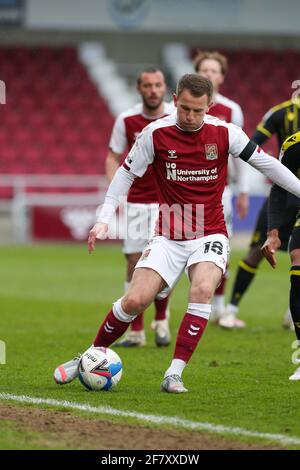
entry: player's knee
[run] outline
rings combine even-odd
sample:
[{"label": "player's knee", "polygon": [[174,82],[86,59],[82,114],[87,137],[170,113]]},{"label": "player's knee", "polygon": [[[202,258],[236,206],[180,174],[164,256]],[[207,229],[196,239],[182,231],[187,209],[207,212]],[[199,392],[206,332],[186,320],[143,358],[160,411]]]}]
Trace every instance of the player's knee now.
[{"label": "player's knee", "polygon": [[192,302],[203,303],[209,303],[211,300],[213,296],[214,292],[214,290],[211,284],[205,281],[202,281],[202,282],[192,286],[190,290],[190,298]]},{"label": "player's knee", "polygon": [[137,314],[143,312],[147,306],[148,305],[147,300],[143,294],[144,293],[130,293],[129,291],[129,293],[125,295],[123,302],[124,310],[129,311]]}]

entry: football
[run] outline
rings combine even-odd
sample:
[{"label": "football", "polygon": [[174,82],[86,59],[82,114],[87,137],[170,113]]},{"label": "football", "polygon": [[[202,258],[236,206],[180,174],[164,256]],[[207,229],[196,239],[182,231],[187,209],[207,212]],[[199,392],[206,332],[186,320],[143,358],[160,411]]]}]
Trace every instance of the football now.
[{"label": "football", "polygon": [[107,391],[115,387],[121,379],[122,373],[122,363],[120,358],[112,349],[101,347],[91,347],[83,353],[79,365],[79,378],[81,382],[88,390],[97,391],[103,390]]}]

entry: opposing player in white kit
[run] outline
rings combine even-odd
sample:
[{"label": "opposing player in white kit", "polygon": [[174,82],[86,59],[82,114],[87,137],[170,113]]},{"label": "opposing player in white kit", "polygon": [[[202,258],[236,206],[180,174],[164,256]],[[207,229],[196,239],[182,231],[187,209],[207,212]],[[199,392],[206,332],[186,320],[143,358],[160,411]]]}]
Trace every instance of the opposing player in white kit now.
[{"label": "opposing player in white kit", "polygon": [[[228,155],[245,160],[288,191],[300,197],[300,180],[276,159],[266,154],[252,142],[240,128],[234,125],[206,115],[210,105],[213,91],[211,81],[194,74],[187,74],[180,79],[174,100],[178,113],[159,120],[146,127],[139,136],[121,168],[117,171],[109,188],[97,222],[90,232],[88,242],[90,253],[94,250],[96,239],[104,236],[108,229],[108,224],[118,206],[120,198],[126,195],[135,178],[142,177],[151,163],[158,183],[160,210],[155,235],[146,248],[136,267],[128,292],[121,299],[117,300],[101,325],[93,344],[97,347],[108,347],[124,333],[133,319],[153,302],[155,297],[166,288],[172,288],[184,270],[188,271],[190,283],[188,306],[179,329],[173,358],[161,385],[161,390],[172,393],[186,392],[181,376],[205,329],[211,310],[211,302],[215,289],[219,284],[225,271],[229,246],[222,204],[222,196],[226,180]],[[64,363],[56,369],[54,375],[56,381],[61,384],[70,383],[78,374],[79,359]]]},{"label": "opposing player in white kit", "polygon": [[[228,65],[227,58],[218,52],[202,51],[196,57],[194,61],[195,71],[200,75],[210,80],[213,85],[213,103],[208,112],[208,114],[243,128],[244,124],[244,118],[242,110],[238,103],[226,97],[219,93],[219,88],[223,83],[228,70]],[[229,237],[232,237],[232,220],[233,214],[231,180],[231,173],[236,177],[238,194],[236,201],[236,209],[239,216],[242,220],[247,215],[249,203],[248,196],[247,170],[245,163],[240,160],[234,159],[229,159],[229,173],[227,183],[225,187],[222,199],[223,204],[225,221]],[[232,321],[235,328],[243,328],[246,323],[234,316],[229,319],[225,309],[225,298],[226,274],[222,280],[215,293],[212,306],[212,312],[211,319],[217,321],[222,326],[222,322]]]},{"label": "opposing player in white kit", "polygon": [[[126,149],[130,150],[142,129],[152,122],[174,112],[174,107],[163,101],[166,90],[166,85],[164,75],[160,70],[153,68],[147,68],[138,75],[137,82],[137,89],[143,101],[120,114],[115,121],[109,145],[109,151],[106,162],[106,172],[108,179],[112,180],[121,163],[121,159]],[[127,221],[127,232],[123,245],[123,250],[127,263],[127,275],[125,285],[125,292],[128,290],[135,266],[149,240],[154,234],[154,225],[158,212],[158,199],[154,174],[151,165],[143,177],[135,180],[128,193],[126,209]],[[165,299],[158,298],[154,299],[155,317],[153,324],[155,332],[155,341],[157,346],[167,346],[170,342],[171,337],[168,322],[168,295]],[[143,314],[141,314],[131,323],[131,328],[121,340],[114,346],[122,346],[126,347],[143,346],[147,343],[144,328]]]}]

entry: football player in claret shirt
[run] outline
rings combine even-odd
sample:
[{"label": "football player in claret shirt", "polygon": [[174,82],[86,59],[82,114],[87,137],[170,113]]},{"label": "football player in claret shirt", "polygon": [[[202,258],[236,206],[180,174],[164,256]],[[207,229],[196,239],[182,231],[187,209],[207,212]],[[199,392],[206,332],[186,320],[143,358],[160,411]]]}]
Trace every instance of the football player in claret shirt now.
[{"label": "football player in claret shirt", "polygon": [[[300,199],[288,193],[277,185],[273,185],[271,191],[269,199],[268,218],[268,237],[261,251],[274,269],[276,265],[275,251],[281,246],[280,233],[280,227],[288,225],[294,227],[285,235],[290,236],[289,247],[288,245],[291,260],[290,279],[290,309],[297,339],[297,347],[296,356],[299,362],[300,342]],[[300,179],[300,130],[291,136],[283,143],[280,154],[281,163],[286,166]],[[293,381],[300,381],[300,367],[288,378]]]},{"label": "football player in claret shirt", "polygon": [[[137,89],[142,99],[142,102],[123,112],[116,118],[109,145],[109,151],[106,162],[106,171],[107,176],[110,182],[121,163],[122,156],[126,148],[130,150],[134,143],[138,134],[150,123],[174,112],[174,107],[163,101],[166,90],[166,85],[164,75],[159,69],[149,68],[142,71],[137,77]],[[158,211],[158,199],[154,173],[150,165],[143,177],[135,180],[128,193],[126,209],[128,230],[123,245],[123,252],[126,258],[127,266],[127,275],[125,285],[125,292],[128,290],[135,266],[153,233]],[[167,346],[171,339],[168,321],[168,296],[164,298],[155,298],[154,302],[155,314],[153,325],[155,332],[155,341],[157,346]],[[146,340],[143,322],[143,313],[134,319],[128,332],[115,346],[133,347],[145,345]]]},{"label": "football player in claret shirt", "polygon": [[[101,238],[107,233],[108,225],[118,206],[120,197],[126,195],[135,178],[142,177],[151,163],[158,183],[158,196],[160,208],[155,235],[149,242],[136,266],[132,281],[127,293],[114,303],[101,325],[93,343],[95,347],[109,347],[125,332],[133,319],[152,303],[157,294],[173,287],[186,269],[190,282],[187,308],[178,331],[173,358],[161,384],[161,390],[171,393],[187,392],[182,380],[182,374],[201,338],[210,315],[212,297],[225,272],[229,247],[228,239],[222,204],[222,194],[226,183],[228,155],[243,159],[278,184],[299,197],[300,193],[300,180],[276,159],[266,154],[251,141],[241,128],[206,114],[211,103],[213,89],[210,81],[196,74],[187,74],[180,78],[174,98],[177,113],[154,122],[147,126],[138,137],[123,165],[116,173],[109,187],[103,206],[89,235],[88,244],[90,253],[94,250],[96,239]],[[80,357],[56,367],[54,377],[57,383],[67,384],[77,377]]]},{"label": "football player in claret shirt", "polygon": [[[238,270],[234,282],[229,304],[226,308],[227,318],[222,318],[223,326],[230,328],[235,326],[233,319],[238,314],[240,302],[251,284],[256,274],[263,257],[261,250],[267,236],[267,210],[268,202],[267,198],[258,215],[257,221],[252,236],[248,252],[244,258],[240,261]],[[256,130],[252,138],[258,145],[262,144],[275,133],[280,148],[286,138],[287,138],[298,129],[300,121],[300,101],[288,100],[271,108],[265,115],[260,123],[257,125]],[[280,237],[281,243],[280,250],[287,251],[289,238],[289,234],[293,225],[290,220],[285,225],[280,228]],[[294,329],[294,325],[291,318],[289,308],[284,317],[283,326],[286,328]]]},{"label": "football player in claret shirt", "polygon": [[[241,107],[235,102],[219,93],[219,89],[225,79],[228,69],[228,65],[227,58],[223,55],[216,51],[200,51],[194,60],[194,65],[196,73],[210,80],[213,85],[213,103],[208,112],[209,114],[225,121],[233,123],[242,128],[244,124],[244,119]],[[242,160],[230,158],[229,173],[227,183],[225,187],[222,199],[223,204],[225,221],[229,237],[232,237],[232,220],[233,216],[232,191],[230,182],[232,176],[236,178],[238,194],[236,201],[236,209],[239,217],[242,219],[247,216],[249,202],[248,197],[247,165]],[[225,305],[225,294],[226,279],[228,276],[228,269],[227,272],[215,293],[212,305],[212,311],[211,320],[218,322],[222,327],[222,317],[226,316]],[[234,327],[241,328],[245,326],[245,322],[233,316]]]}]

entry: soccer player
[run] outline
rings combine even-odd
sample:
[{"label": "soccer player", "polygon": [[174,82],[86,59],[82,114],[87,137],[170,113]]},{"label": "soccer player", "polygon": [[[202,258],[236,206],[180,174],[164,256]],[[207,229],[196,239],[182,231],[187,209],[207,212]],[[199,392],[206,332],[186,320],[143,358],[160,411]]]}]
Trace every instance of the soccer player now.
[{"label": "soccer player", "polygon": [[[133,145],[137,136],[145,126],[158,119],[174,112],[174,107],[163,101],[166,90],[165,77],[160,70],[153,68],[147,68],[138,75],[137,82],[137,89],[143,101],[119,115],[115,121],[109,145],[109,151],[106,161],[106,171],[107,176],[110,182],[121,163],[122,156],[126,149],[130,149]],[[127,222],[128,232],[123,244],[123,250],[127,263],[127,276],[125,284],[125,292],[128,290],[135,266],[154,231],[153,223],[156,219],[158,208],[158,198],[153,170],[150,165],[144,176],[136,179],[130,189],[127,199]],[[153,324],[155,331],[155,339],[157,346],[167,346],[170,342],[170,334],[167,309],[168,303],[168,296],[163,299],[158,298],[154,299],[155,313],[155,319]],[[127,347],[142,346],[146,345],[146,340],[143,322],[143,313],[131,323],[131,328],[124,337],[114,346],[122,346]],[[135,228],[140,231],[137,234]]]},{"label": "soccer player", "polygon": [[[224,81],[228,68],[227,58],[218,52],[201,51],[196,57],[194,61],[194,65],[196,73],[210,80],[213,85],[213,103],[208,112],[208,114],[212,115],[227,122],[230,122],[242,128],[244,124],[244,119],[241,107],[235,102],[219,93],[219,89]],[[249,202],[248,199],[248,188],[245,165],[241,160],[231,159],[234,164],[234,171],[237,178],[238,188],[238,196],[236,200],[236,207],[238,215],[241,219],[247,216]],[[225,303],[225,298],[226,274],[220,285],[216,290],[213,301],[211,319],[217,321],[224,315]],[[232,237],[232,216],[233,212],[232,201],[232,192],[230,182],[230,174],[228,178],[224,191],[222,199],[224,210],[224,214],[228,235]],[[241,328],[245,326],[244,322],[238,318],[234,317],[234,321],[235,327]]]},{"label": "soccer player", "polygon": [[[283,226],[293,224],[293,229],[286,235],[291,235],[289,246],[289,251],[291,260],[290,279],[290,309],[293,322],[298,343],[298,348],[300,348],[300,199],[295,197],[276,185],[273,185],[271,191],[269,199],[268,222],[268,237],[262,248],[262,253],[274,269],[276,265],[275,251],[280,247],[279,229]],[[280,157],[282,164],[289,168],[300,179],[300,130],[285,140],[281,148]],[[300,367],[298,367],[294,373],[288,378],[294,382],[300,380]]]},{"label": "soccer player", "polygon": [[[156,234],[149,242],[136,266],[129,289],[123,298],[116,301],[101,325],[93,343],[95,347],[109,347],[124,333],[135,316],[149,306],[157,295],[174,286],[185,269],[188,273],[190,282],[188,305],[179,328],[173,358],[161,385],[161,390],[171,393],[182,393],[187,392],[182,380],[182,373],[193,354],[205,329],[211,310],[211,301],[215,290],[221,281],[226,268],[229,246],[222,204],[222,195],[226,182],[228,155],[243,159],[282,187],[300,197],[300,181],[276,159],[266,154],[251,141],[241,128],[206,114],[210,107],[213,89],[210,81],[196,74],[187,74],[180,78],[174,98],[177,113],[154,122],[146,127],[138,137],[123,165],[116,173],[110,185],[96,223],[90,232],[88,242],[90,252],[94,251],[96,239],[101,239],[107,232],[109,222],[119,204],[119,199],[126,195],[135,178],[142,177],[151,163],[157,181],[160,210],[156,228]],[[80,358],[58,366],[53,375],[57,383],[65,384],[77,377]]]},{"label": "soccer player", "polygon": [[[259,213],[250,244],[248,252],[244,259],[240,261],[229,303],[226,308],[225,315],[219,323],[224,327],[229,328],[234,328],[239,309],[239,305],[255,276],[258,268],[263,258],[261,249],[267,236],[267,207],[268,203],[267,198]],[[286,138],[298,130],[300,119],[300,105],[296,103],[292,100],[288,100],[271,108],[265,115],[262,120],[257,126],[256,130],[252,138],[258,145],[262,144],[275,133],[278,141],[279,149]],[[292,228],[288,224],[280,229],[281,250],[286,252],[288,243],[288,234]],[[289,310],[288,310],[284,316],[283,327],[294,329]]]}]

